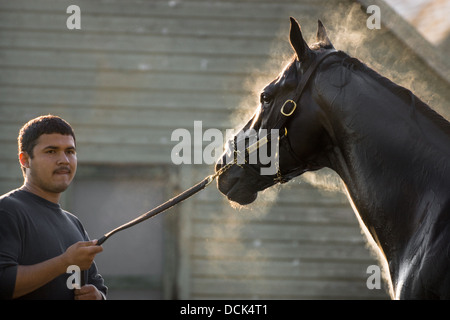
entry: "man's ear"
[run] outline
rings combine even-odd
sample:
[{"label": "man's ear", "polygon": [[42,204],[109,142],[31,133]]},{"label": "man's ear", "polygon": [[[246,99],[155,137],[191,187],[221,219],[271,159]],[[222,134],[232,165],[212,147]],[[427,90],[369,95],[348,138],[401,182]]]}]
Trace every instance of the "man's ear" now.
[{"label": "man's ear", "polygon": [[22,167],[27,168],[29,168],[29,158],[30,158],[27,152],[20,152],[19,155],[19,161]]}]

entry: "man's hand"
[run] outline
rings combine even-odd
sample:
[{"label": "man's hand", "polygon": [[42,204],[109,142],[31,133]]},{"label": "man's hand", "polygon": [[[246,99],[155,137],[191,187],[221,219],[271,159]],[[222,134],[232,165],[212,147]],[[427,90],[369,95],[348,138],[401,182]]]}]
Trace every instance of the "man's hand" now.
[{"label": "man's hand", "polygon": [[89,269],[93,261],[94,261],[95,255],[103,251],[102,247],[96,245],[97,240],[88,241],[84,242],[81,241],[76,243],[69,247],[63,255],[66,261],[66,266],[74,265],[78,266],[81,270],[85,270]]},{"label": "man's hand", "polygon": [[[85,270],[89,269],[95,257],[95,255],[103,251],[102,247],[96,245],[97,240],[92,241],[82,241],[76,243],[71,246],[61,255],[34,265],[19,265],[17,271],[15,287],[13,294],[13,298],[17,298],[33,291],[44,285],[60,275],[66,273],[67,269],[70,265],[77,265],[81,270]],[[84,290],[91,292],[92,289],[85,289],[81,288],[80,291],[85,292]],[[101,293],[97,291],[96,296]]]},{"label": "man's hand", "polygon": [[75,300],[102,300],[103,298],[102,294],[98,291],[96,287],[92,285],[85,285],[79,289],[75,289],[74,292],[75,296]]}]

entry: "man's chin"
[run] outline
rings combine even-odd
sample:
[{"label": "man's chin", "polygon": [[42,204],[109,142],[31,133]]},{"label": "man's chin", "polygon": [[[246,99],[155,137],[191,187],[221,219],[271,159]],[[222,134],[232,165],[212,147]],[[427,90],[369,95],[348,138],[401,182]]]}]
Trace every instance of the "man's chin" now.
[{"label": "man's chin", "polygon": [[47,191],[54,193],[61,193],[67,190],[68,186],[69,187],[72,180],[67,180],[69,181],[58,182],[60,183],[55,183],[50,186],[47,186]]},{"label": "man's chin", "polygon": [[47,190],[45,191],[57,194],[62,193],[67,190],[68,186],[69,185],[60,185],[56,186],[52,186],[51,188],[47,188]]}]

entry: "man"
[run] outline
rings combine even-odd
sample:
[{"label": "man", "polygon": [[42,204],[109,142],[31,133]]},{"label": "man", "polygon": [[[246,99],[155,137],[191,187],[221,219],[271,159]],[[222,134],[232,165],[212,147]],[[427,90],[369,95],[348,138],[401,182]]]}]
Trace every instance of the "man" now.
[{"label": "man", "polygon": [[[23,125],[18,137],[19,153],[19,160],[24,176],[23,186],[0,197],[0,299],[63,299],[96,300],[105,299],[107,290],[102,277],[98,274],[94,259],[95,255],[103,250],[101,246],[95,246],[96,240],[90,241],[84,228],[78,219],[70,213],[61,209],[59,202],[61,194],[68,188],[76,172],[77,167],[76,142],[74,133],[70,125],[59,117],[49,115],[36,118]],[[87,274],[86,284],[79,289],[72,289],[72,282],[67,271],[68,266],[77,266]]]}]

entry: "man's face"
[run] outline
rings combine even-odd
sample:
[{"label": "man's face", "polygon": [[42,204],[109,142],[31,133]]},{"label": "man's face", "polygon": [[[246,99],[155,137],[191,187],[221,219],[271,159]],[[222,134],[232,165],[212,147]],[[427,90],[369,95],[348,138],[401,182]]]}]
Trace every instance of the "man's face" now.
[{"label": "man's face", "polygon": [[41,189],[46,192],[56,193],[60,193],[66,190],[72,181],[77,169],[77,161],[75,143],[72,135],[63,135],[55,133],[56,134],[44,134],[40,136],[33,150],[34,158],[27,157],[28,162],[27,177],[28,182]]}]

